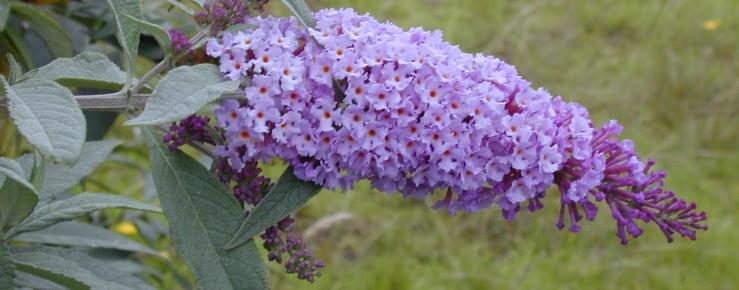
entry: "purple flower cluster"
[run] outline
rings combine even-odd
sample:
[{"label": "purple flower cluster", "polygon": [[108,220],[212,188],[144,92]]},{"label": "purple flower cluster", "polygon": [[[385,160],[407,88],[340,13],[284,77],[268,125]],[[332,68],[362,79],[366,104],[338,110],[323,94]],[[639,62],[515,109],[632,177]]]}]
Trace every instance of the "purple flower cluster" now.
[{"label": "purple flower cluster", "polygon": [[[307,248],[303,240],[300,236],[295,234],[293,227],[294,219],[289,216],[281,221],[276,225],[269,227],[261,236],[264,241],[263,246],[269,251],[268,260],[283,264],[283,255],[287,254],[290,257],[284,263],[287,273],[293,273],[297,274],[298,278],[306,280],[310,282],[314,282],[315,278],[321,276],[319,269],[325,266],[322,261],[314,258],[311,252]],[[285,233],[286,238],[284,239],[281,233]]]},{"label": "purple flower cluster", "polygon": [[196,115],[192,115],[178,122],[172,124],[169,128],[169,134],[166,134],[163,138],[163,142],[169,143],[169,149],[176,152],[177,148],[189,142],[203,143],[208,144],[215,145],[212,137],[207,129],[210,118]]},{"label": "purple flower cluster", "polygon": [[[264,241],[262,246],[269,251],[268,259],[279,264],[284,264],[287,273],[294,273],[300,278],[313,283],[315,278],[321,275],[319,269],[324,267],[324,263],[313,256],[312,252],[308,249],[300,235],[295,232],[293,225],[295,220],[289,216],[267,229],[261,236]],[[240,169],[234,169],[226,158],[222,158],[215,161],[216,175],[224,184],[232,186],[235,197],[246,204],[252,206],[257,205],[273,186],[271,180],[261,175],[261,171],[256,160],[250,160]],[[285,255],[289,256],[286,262],[282,259]]]},{"label": "purple flower cluster", "polygon": [[206,53],[220,59],[220,68],[227,79],[248,81],[244,103],[228,99],[216,111],[218,125],[224,130],[227,144],[217,147],[216,153],[230,159],[232,168],[241,169],[252,160],[278,157],[288,161],[298,177],[331,188],[350,189],[357,180],[369,179],[374,187],[385,192],[401,192],[406,196],[423,198],[436,189],[447,189],[447,196],[435,205],[453,214],[459,211],[474,212],[498,203],[507,218],[513,218],[525,201],[531,211],[541,208],[546,189],[556,184],[562,192],[562,209],[570,214],[573,230],[581,218],[576,206],[583,207],[590,218],[597,208],[589,199],[606,200],[618,222],[620,237],[624,228],[637,237],[632,220],[656,221],[669,237],[673,231],[692,237],[705,215],[696,213],[682,201],[665,204],[673,195],[662,190],[663,173],[647,174],[650,164],[644,164],[629,141],[620,142],[613,138],[616,122],[596,131],[585,107],[551,96],[545,89],[535,89],[517,73],[514,67],[492,56],[464,53],[457,47],[443,41],[441,32],[413,28],[407,31],[389,23],[380,23],[370,16],[343,9],[316,12],[316,29],[301,29],[294,18],[253,18],[248,21],[257,28],[224,34],[221,39],[209,39]]},{"label": "purple flower cluster", "polygon": [[239,0],[218,0],[214,1],[208,1],[203,4],[203,10],[195,14],[194,17],[197,22],[202,25],[210,25],[211,30],[214,34],[227,28],[233,25],[245,23],[244,22],[245,17],[248,16],[248,11],[243,1]]},{"label": "purple flower cluster", "polygon": [[182,52],[186,49],[188,49],[191,45],[189,40],[187,36],[183,33],[175,29],[171,29],[168,31],[171,41],[171,43],[173,47],[175,52],[178,53]]},{"label": "purple flower cluster", "polygon": [[261,171],[256,161],[246,163],[245,166],[238,170],[231,167],[227,159],[222,158],[215,161],[216,175],[223,183],[229,185],[233,184],[233,192],[235,197],[240,201],[252,206],[257,205],[273,186],[271,180],[261,175]]},{"label": "purple flower cluster", "polygon": [[243,24],[246,18],[252,11],[261,12],[264,5],[270,0],[215,0],[213,1],[208,1],[203,4],[203,10],[194,15],[195,20],[202,25],[210,25],[211,33],[215,34],[237,24]]},{"label": "purple flower cluster", "polygon": [[[634,149],[633,143],[629,140],[620,141],[614,137],[621,133],[622,127],[613,120],[595,132],[592,143],[593,155],[587,160],[568,159],[563,168],[555,174],[555,183],[562,193],[574,193],[562,195],[561,200],[559,220],[557,225],[561,230],[565,225],[565,213],[569,216],[571,232],[579,231],[578,221],[582,218],[577,207],[583,208],[586,218],[593,220],[597,212],[597,206],[591,201],[590,197],[599,202],[606,201],[617,224],[617,234],[623,244],[628,243],[627,233],[635,238],[641,235],[643,231],[634,221],[638,219],[647,222],[654,221],[660,228],[671,243],[674,232],[696,240],[696,230],[706,230],[707,226],[699,223],[707,219],[705,212],[695,212],[696,205],[677,198],[673,192],[664,190],[664,179],[667,175],[665,171],[649,172],[656,161],[650,160],[645,163]],[[597,165],[584,164],[591,161]],[[571,199],[573,195],[580,199]]]},{"label": "purple flower cluster", "polygon": [[[321,275],[319,269],[323,267],[324,263],[314,257],[303,241],[301,236],[295,232],[293,225],[295,220],[291,217],[287,217],[265,231],[261,236],[264,240],[264,247],[269,251],[268,260],[283,263],[283,256],[287,253],[288,259],[284,264],[287,272],[297,274],[298,278],[313,282],[315,278]],[[219,158],[214,161],[215,174],[220,181],[231,188],[235,197],[240,201],[250,206],[256,206],[273,186],[272,180],[262,175],[257,160],[251,160],[243,164],[242,168],[236,169],[231,166],[228,158]],[[171,125],[168,133],[163,137],[163,141],[169,144],[169,149],[174,152],[181,146],[188,142],[215,145],[214,138],[208,128],[209,118],[196,115],[192,115]]]}]

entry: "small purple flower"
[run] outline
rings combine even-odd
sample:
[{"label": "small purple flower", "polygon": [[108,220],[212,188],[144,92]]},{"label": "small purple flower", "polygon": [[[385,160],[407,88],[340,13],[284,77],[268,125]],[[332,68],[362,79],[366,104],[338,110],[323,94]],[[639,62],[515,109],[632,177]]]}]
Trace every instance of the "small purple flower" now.
[{"label": "small purple flower", "polygon": [[169,133],[163,137],[163,142],[169,143],[169,149],[172,151],[176,151],[178,147],[182,146],[188,142],[203,143],[214,145],[215,144],[211,135],[207,129],[210,118],[194,115],[192,115],[178,122],[172,124],[169,128]]},{"label": "small purple flower", "polygon": [[182,52],[189,48],[191,44],[188,38],[184,33],[180,32],[175,29],[170,29],[168,32],[175,52],[178,53]]}]

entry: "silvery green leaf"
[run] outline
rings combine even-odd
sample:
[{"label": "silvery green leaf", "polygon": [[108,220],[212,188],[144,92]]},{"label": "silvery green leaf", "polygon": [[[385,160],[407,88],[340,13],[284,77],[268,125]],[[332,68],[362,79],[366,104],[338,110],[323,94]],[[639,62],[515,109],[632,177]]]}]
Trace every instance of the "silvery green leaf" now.
[{"label": "silvery green leaf", "polygon": [[26,171],[21,164],[14,160],[8,159],[0,156],[0,175],[7,177],[14,181],[19,183],[33,192],[37,192],[35,188],[28,180],[27,176],[30,176],[30,173],[26,173]]},{"label": "silvery green leaf", "polygon": [[126,14],[136,18],[142,18],[141,0],[107,0],[113,12],[116,25],[116,36],[123,50],[127,60],[128,67],[126,68],[129,76],[128,81],[132,80],[135,72],[136,64],[136,60],[138,53],[138,49],[140,38],[139,27],[131,19],[124,16]]},{"label": "silvery green leaf", "polygon": [[201,64],[194,66],[182,66],[171,71],[160,81],[153,93],[153,97],[148,101],[142,114],[135,118],[126,122],[125,125],[140,125],[163,124],[179,120],[195,113],[204,105],[219,98],[222,93],[236,90],[240,84],[236,81],[225,81],[214,64]]},{"label": "silvery green leaf", "polygon": [[213,289],[221,290],[236,289],[270,289],[260,254],[253,241],[228,251],[223,248],[231,233],[236,230],[240,219],[244,214],[237,201],[218,179],[194,159],[180,151],[172,153],[161,140],[161,135],[154,132],[147,126],[143,131],[148,141],[154,181],[164,213],[170,225],[170,233],[179,255],[184,259],[196,279],[198,288],[206,290]]},{"label": "silvery green leaf", "polygon": [[306,3],[302,0],[281,0],[287,7],[299,20],[305,27],[312,28],[315,24],[312,13]]},{"label": "silvery green leaf", "polygon": [[31,78],[36,79],[54,81],[64,86],[82,88],[93,88],[113,90],[121,89],[125,85],[127,76],[116,64],[109,60],[107,56],[96,52],[83,52],[71,58],[60,58],[38,69],[37,73]]},{"label": "silvery green leaf", "polygon": [[139,29],[144,31],[150,34],[156,41],[159,45],[164,54],[167,59],[171,58],[173,52],[171,46],[172,42],[169,33],[165,29],[158,25],[136,18],[126,14],[123,15],[136,25],[137,25]]},{"label": "silvery green leaf", "polygon": [[98,210],[110,208],[124,208],[148,211],[153,212],[161,212],[160,208],[149,204],[138,201],[124,195],[92,193],[83,193],[69,198],[38,207],[24,220],[9,232],[11,236],[27,232],[37,231],[48,227],[52,225],[86,215]]},{"label": "silvery green leaf", "polygon": [[73,289],[85,288],[98,289],[127,289],[155,289],[145,282],[129,273],[121,271],[105,262],[86,255],[80,251],[55,247],[36,246],[11,247],[11,257],[17,268],[21,271],[33,274]]},{"label": "silvery green leaf", "polygon": [[244,218],[239,227],[225,247],[229,249],[236,247],[249,240],[254,236],[262,232],[270,226],[274,225],[297,209],[301,207],[321,190],[321,186],[309,181],[304,181],[297,178],[293,173],[293,169],[289,166],[281,176],[270,191],[251,211],[249,215]]},{"label": "silvery green leaf", "polygon": [[105,140],[103,141],[96,141],[84,143],[78,160],[70,166],[63,164],[48,164],[44,181],[44,186],[40,193],[41,204],[45,204],[53,200],[57,194],[62,192],[70,188],[79,183],[81,179],[85,177],[106,160],[115,147],[122,143],[117,140]]},{"label": "silvery green leaf", "polygon": [[53,82],[44,80],[28,80],[9,87],[4,78],[0,77],[0,81],[5,89],[3,93],[7,96],[11,116],[19,130],[31,144],[35,146],[44,154],[60,161],[67,162],[73,162],[78,158],[86,133],[86,123],[82,111],[69,90]]},{"label": "silvery green leaf", "polygon": [[9,79],[8,79],[11,84],[17,83],[19,81],[23,78],[23,70],[21,66],[16,60],[13,56],[12,54],[8,53],[6,55],[6,59],[8,64],[9,70]]},{"label": "silvery green leaf", "polygon": [[24,177],[25,179],[30,181],[32,176],[33,170],[36,162],[34,153],[26,153],[15,159],[16,162],[23,168],[24,172]]},{"label": "silvery green leaf", "polygon": [[97,248],[104,248],[138,252],[154,255],[159,255],[156,251],[124,236],[97,226],[79,222],[70,221],[56,224],[35,232],[29,232],[21,234],[15,237],[14,240],[33,243],[38,243],[69,246],[79,246]]}]

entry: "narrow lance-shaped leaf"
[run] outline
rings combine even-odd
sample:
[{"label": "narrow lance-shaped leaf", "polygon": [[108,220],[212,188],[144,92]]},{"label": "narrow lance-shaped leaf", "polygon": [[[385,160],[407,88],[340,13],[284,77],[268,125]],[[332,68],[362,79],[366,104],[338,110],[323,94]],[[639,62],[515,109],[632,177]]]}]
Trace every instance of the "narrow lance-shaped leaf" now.
[{"label": "narrow lance-shaped leaf", "polygon": [[43,190],[44,186],[44,181],[46,173],[48,163],[46,159],[38,150],[34,150],[34,163],[33,168],[31,171],[30,181],[36,190],[39,191]]},{"label": "narrow lance-shaped leaf", "polygon": [[79,159],[71,166],[63,164],[48,164],[46,174],[44,181],[44,186],[40,193],[40,203],[45,204],[53,200],[56,195],[78,184],[82,178],[89,175],[93,170],[106,160],[115,147],[122,143],[117,140],[105,140],[101,141],[87,142],[83,145]]},{"label": "narrow lance-shaped leaf", "polygon": [[104,54],[93,52],[84,52],[72,58],[60,58],[40,68],[32,78],[37,79],[54,81],[65,86],[81,88],[93,88],[113,90],[121,89],[126,84],[126,75],[116,64],[111,61]]},{"label": "narrow lance-shaped leaf", "polygon": [[56,290],[67,290],[68,288],[48,280],[34,275],[19,271],[15,272],[16,277],[15,281],[16,287],[19,287],[23,289],[28,288],[33,289]]},{"label": "narrow lance-shaped leaf", "polygon": [[9,70],[9,80],[11,84],[19,82],[23,77],[23,70],[21,66],[16,60],[12,54],[8,53],[6,55],[6,59],[8,64]]},{"label": "narrow lance-shaped leaf", "polygon": [[5,2],[0,2],[0,31],[2,31],[5,29],[9,16],[10,8],[8,4],[10,4]]},{"label": "narrow lance-shaped leaf", "polygon": [[167,74],[159,83],[158,87],[154,90],[152,98],[148,101],[142,114],[134,119],[127,121],[125,125],[141,125],[162,124],[176,121],[195,113],[204,105],[219,98],[223,93],[236,90],[240,84],[236,81],[224,81],[216,66],[211,64],[201,64],[199,65],[178,67]]},{"label": "narrow lance-shaped leaf", "polygon": [[11,256],[19,270],[31,273],[73,289],[87,288],[96,289],[127,289],[155,289],[138,278],[115,267],[103,261],[90,257],[79,251],[69,249],[41,246],[11,247]]},{"label": "narrow lance-shaped leaf", "polygon": [[171,5],[180,9],[190,15],[192,15],[195,13],[193,9],[186,4],[182,2],[179,0],[167,0],[167,2],[171,4]]},{"label": "narrow lance-shaped leaf", "polygon": [[312,13],[306,3],[302,0],[281,0],[287,7],[299,20],[304,26],[310,28],[314,26],[315,22],[313,18]]},{"label": "narrow lance-shaped leaf", "polygon": [[33,56],[27,43],[25,39],[21,33],[15,28],[17,27],[9,26],[2,32],[0,43],[4,44],[10,53],[18,57],[21,62],[27,67],[34,67]]},{"label": "narrow lance-shaped leaf", "polygon": [[39,80],[29,80],[9,87],[4,78],[0,75],[0,81],[5,88],[3,92],[8,98],[10,114],[19,130],[31,144],[35,145],[41,152],[58,160],[66,162],[74,162],[78,157],[84,141],[86,132],[85,120],[81,110],[69,90],[51,81]]},{"label": "narrow lance-shaped leaf", "polygon": [[243,221],[231,239],[226,246],[227,249],[237,247],[263,231],[286,217],[291,213],[301,207],[321,190],[321,186],[309,181],[302,181],[295,176],[291,167],[289,167],[284,172],[272,189],[250,213]]},{"label": "narrow lance-shaped leaf", "polygon": [[139,40],[139,27],[131,19],[124,16],[126,14],[136,18],[142,18],[141,0],[107,0],[112,10],[116,24],[116,36],[126,56],[128,66],[127,68],[129,79],[127,80],[132,80],[136,65],[136,59],[138,52]]},{"label": "narrow lance-shaped leaf", "polygon": [[144,131],[148,139],[154,183],[159,196],[164,213],[170,225],[170,233],[178,253],[187,263],[195,278],[198,288],[205,290],[215,289],[219,290],[238,289],[269,289],[263,262],[253,242],[228,251],[223,248],[231,233],[238,227],[238,223],[243,214],[238,202],[210,172],[195,160],[182,152],[171,152],[166,145],[160,142],[162,135],[154,132],[148,127]]},{"label": "narrow lance-shaped leaf", "polygon": [[36,209],[22,222],[8,234],[12,236],[22,233],[41,230],[54,224],[83,216],[98,210],[109,208],[124,208],[141,210],[155,212],[161,212],[161,209],[155,206],[135,200],[127,196],[110,194],[83,193],[73,197],[42,206]]},{"label": "narrow lance-shaped leaf", "polygon": [[164,52],[165,58],[170,59],[172,55],[171,40],[169,33],[165,29],[158,25],[136,18],[126,14],[123,15],[136,25],[137,25],[139,29],[145,31],[151,35],[156,41],[159,45],[162,51]]},{"label": "narrow lance-shaped leaf", "polygon": [[10,256],[5,239],[0,232],[0,290],[10,290],[14,289],[15,268]]},{"label": "narrow lance-shaped leaf", "polygon": [[158,255],[158,253],[152,249],[126,237],[117,233],[90,224],[71,221],[69,222],[63,222],[38,231],[25,233],[15,237],[14,240],[35,243],[71,246],[81,246],[86,247],[115,249],[127,251],[141,252],[153,255]]},{"label": "narrow lance-shaped leaf", "polygon": [[14,13],[28,22],[28,27],[40,36],[53,56],[58,57],[67,57],[73,54],[71,39],[60,23],[48,12],[34,5],[20,2],[13,2],[9,4]]}]

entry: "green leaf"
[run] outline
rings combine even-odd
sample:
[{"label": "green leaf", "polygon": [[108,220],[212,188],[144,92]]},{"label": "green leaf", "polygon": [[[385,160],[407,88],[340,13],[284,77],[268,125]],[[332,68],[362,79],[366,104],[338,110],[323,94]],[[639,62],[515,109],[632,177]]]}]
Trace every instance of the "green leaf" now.
[{"label": "green leaf", "polygon": [[37,6],[20,2],[13,2],[9,5],[18,17],[22,18],[28,22],[30,28],[42,39],[53,56],[58,57],[67,57],[72,55],[73,51],[70,37],[59,22],[52,17],[47,11],[41,9]]},{"label": "green leaf", "polygon": [[210,172],[195,160],[180,151],[172,152],[161,141],[161,134],[154,133],[150,127],[143,129],[148,140],[154,183],[159,196],[164,213],[170,225],[171,237],[180,256],[186,261],[196,280],[198,288],[205,290],[214,289],[269,289],[266,274],[260,255],[253,242],[229,251],[222,248],[231,233],[238,227],[238,222],[244,214],[238,202]]},{"label": "green leaf", "polygon": [[44,157],[38,150],[34,150],[34,163],[33,168],[31,172],[30,180],[32,184],[37,191],[42,191],[44,187],[44,183],[48,162]]},{"label": "green leaf", "polygon": [[18,56],[25,66],[29,68],[34,66],[32,53],[23,36],[13,27],[6,27],[2,34],[3,35],[3,39],[6,44],[7,48],[12,55]]},{"label": "green leaf", "polygon": [[190,15],[194,15],[195,11],[186,4],[178,0],[167,0],[167,2],[176,7],[180,9]]},{"label": "green leaf", "polygon": [[33,153],[27,153],[15,159],[16,162],[23,168],[24,178],[30,182],[36,161]]},{"label": "green leaf", "polygon": [[95,141],[102,140],[105,136],[112,128],[119,114],[118,112],[93,111],[87,110],[89,111],[82,111],[87,121],[87,141]]},{"label": "green leaf", "polygon": [[69,289],[58,284],[43,278],[29,274],[24,272],[16,271],[15,273],[16,277],[15,282],[17,287],[24,287],[33,289],[56,290],[64,290]]},{"label": "green leaf", "polygon": [[315,24],[312,13],[305,1],[301,0],[281,0],[287,7],[299,20],[305,27],[312,28]]},{"label": "green leaf", "polygon": [[13,56],[12,54],[8,53],[7,52],[6,57],[9,69],[9,80],[11,84],[17,83],[19,81],[23,78],[23,70],[21,66],[16,60]]},{"label": "green leaf", "polygon": [[126,68],[128,73],[128,81],[132,81],[136,68],[136,60],[138,52],[139,40],[140,35],[138,26],[131,19],[124,16],[126,14],[138,18],[142,17],[141,5],[141,0],[107,0],[113,12],[116,25],[116,36],[126,56],[128,67]]},{"label": "green leaf", "polygon": [[141,125],[162,124],[176,121],[195,113],[204,105],[220,97],[222,93],[236,90],[240,84],[236,81],[224,81],[216,66],[211,64],[201,64],[194,66],[182,66],[171,71],[160,81],[158,87],[153,91],[153,96],[147,103],[143,112],[137,118],[127,121],[124,125]]},{"label": "green leaf", "polygon": [[19,183],[33,192],[36,192],[36,190],[32,184],[27,180],[26,176],[28,176],[31,174],[26,173],[23,167],[17,162],[13,160],[2,157],[0,157],[0,174],[1,174]]},{"label": "green leaf", "polygon": [[53,200],[56,195],[78,184],[81,179],[87,176],[97,167],[106,160],[115,147],[122,143],[117,140],[107,140],[101,141],[87,142],[83,145],[79,159],[71,167],[64,164],[48,164],[44,181],[44,186],[40,193],[41,204],[45,204]]},{"label": "green leaf", "polygon": [[[19,270],[37,275],[73,289],[80,289],[80,283],[92,289],[154,289],[153,287],[136,277],[102,261],[88,256],[81,252],[70,249],[57,248],[41,246],[31,246],[27,247],[11,247],[11,256]],[[68,279],[60,279],[59,275]]]},{"label": "green leaf", "polygon": [[85,120],[81,110],[69,90],[51,81],[39,80],[30,80],[8,87],[4,78],[0,77],[0,81],[6,88],[4,93],[9,99],[10,114],[20,132],[45,155],[51,156],[60,161],[71,162],[75,161],[78,157],[84,141],[86,132]]},{"label": "green leaf", "polygon": [[127,76],[117,65],[109,60],[107,56],[96,52],[83,52],[72,58],[60,58],[38,69],[37,73],[31,78],[36,79],[54,81],[64,86],[80,88],[94,88],[112,90],[119,90],[125,85]]},{"label": "green leaf", "polygon": [[38,201],[38,196],[26,187],[13,180],[6,180],[2,187],[0,190],[0,230],[14,226],[20,223],[32,212]]},{"label": "green leaf", "polygon": [[153,255],[159,255],[156,251],[124,236],[119,234],[90,224],[71,221],[69,222],[63,222],[38,231],[25,233],[17,236],[13,239],[18,241],[70,246],[80,246],[96,248],[105,248],[147,253]]},{"label": "green leaf", "polygon": [[9,18],[9,14],[10,10],[8,5],[9,4],[4,2],[0,2],[0,31],[2,31],[5,29],[7,22]]},{"label": "green leaf", "polygon": [[0,232],[0,290],[10,290],[14,289],[15,268],[10,256],[5,239]]},{"label": "green leaf", "polygon": [[95,211],[108,208],[124,208],[156,212],[161,212],[161,208],[138,201],[126,196],[111,194],[83,193],[67,199],[54,202],[47,205],[43,205],[37,208],[22,222],[10,231],[8,235],[12,236],[27,232],[37,231],[48,227],[55,224],[89,214]]},{"label": "green leaf", "polygon": [[143,30],[150,34],[157,42],[164,53],[166,59],[170,59],[172,57],[173,51],[171,47],[172,42],[169,33],[165,29],[158,25],[142,20],[136,18],[126,14],[123,15],[137,25],[139,29]]},{"label": "green leaf", "polygon": [[18,224],[31,213],[38,201],[37,191],[32,184],[27,181],[27,174],[20,164],[13,160],[0,157],[0,176],[8,176],[4,180],[0,189],[0,236],[4,228]]},{"label": "green leaf", "polygon": [[295,176],[291,167],[288,167],[284,172],[272,189],[242,222],[230,241],[226,245],[226,249],[237,247],[263,231],[286,217],[294,211],[301,207],[321,190],[321,186],[309,181],[302,181]]}]

